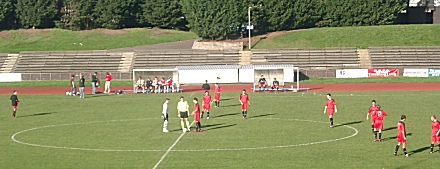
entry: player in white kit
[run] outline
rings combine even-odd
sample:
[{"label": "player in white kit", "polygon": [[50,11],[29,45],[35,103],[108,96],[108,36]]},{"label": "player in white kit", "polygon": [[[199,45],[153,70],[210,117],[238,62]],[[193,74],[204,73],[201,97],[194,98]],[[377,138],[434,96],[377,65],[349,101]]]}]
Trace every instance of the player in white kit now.
[{"label": "player in white kit", "polygon": [[166,99],[163,105],[162,115],[163,121],[164,119],[163,128],[163,132],[166,133],[170,131],[167,130],[168,118],[168,104],[170,100],[171,99],[166,98]]}]

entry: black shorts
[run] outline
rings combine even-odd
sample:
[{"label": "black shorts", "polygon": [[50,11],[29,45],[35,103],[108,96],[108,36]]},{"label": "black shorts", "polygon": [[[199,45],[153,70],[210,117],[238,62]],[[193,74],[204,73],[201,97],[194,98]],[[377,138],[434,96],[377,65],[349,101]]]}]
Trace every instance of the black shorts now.
[{"label": "black shorts", "polygon": [[164,115],[166,116],[163,116],[163,120],[166,121],[168,121],[168,114]]},{"label": "black shorts", "polygon": [[180,112],[180,118],[188,118],[188,112],[186,111],[184,112]]}]

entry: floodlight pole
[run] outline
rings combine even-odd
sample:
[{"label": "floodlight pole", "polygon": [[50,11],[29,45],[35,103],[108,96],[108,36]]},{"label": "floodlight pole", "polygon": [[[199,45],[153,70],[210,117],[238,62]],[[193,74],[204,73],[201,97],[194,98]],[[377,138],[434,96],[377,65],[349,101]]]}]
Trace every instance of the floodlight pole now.
[{"label": "floodlight pole", "polygon": [[248,27],[247,25],[249,33],[248,36],[249,40],[249,44],[248,47],[249,45],[249,49],[250,51],[252,46],[251,41],[251,28],[250,30],[251,26],[250,27],[251,23],[251,8],[253,7],[248,7]]}]

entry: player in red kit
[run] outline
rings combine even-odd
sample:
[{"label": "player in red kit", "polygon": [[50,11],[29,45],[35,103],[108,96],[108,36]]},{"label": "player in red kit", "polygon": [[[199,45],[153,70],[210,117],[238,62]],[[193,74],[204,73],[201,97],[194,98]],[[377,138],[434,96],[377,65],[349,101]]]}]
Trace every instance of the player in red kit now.
[{"label": "player in red kit", "polygon": [[[387,114],[385,111],[381,110],[381,109],[380,105],[377,105],[377,110],[373,112],[372,117],[373,119],[373,116],[375,120],[374,123],[374,132],[375,140],[373,141],[377,142],[375,141],[381,142],[381,139],[383,127],[383,118],[388,115]],[[377,136],[377,132],[379,132],[379,139]]]},{"label": "player in red kit", "polygon": [[217,82],[215,85],[215,89],[214,100],[216,109],[218,106],[219,108],[220,102],[220,94],[222,90],[218,84]]},{"label": "player in red kit", "polygon": [[160,85],[159,92],[160,94],[161,90],[164,94],[165,92],[165,87],[166,89],[165,85],[166,87],[166,81],[164,77],[162,77],[162,78],[159,82],[159,87]]},{"label": "player in red kit", "polygon": [[433,153],[434,145],[434,143],[438,143],[437,144],[439,148],[439,153],[440,151],[440,122],[437,120],[435,115],[432,115],[431,117],[432,133],[431,138],[431,142],[430,153]]},{"label": "player in red kit", "polygon": [[192,113],[193,116],[194,114],[194,119],[196,122],[196,131],[194,132],[202,132],[201,128],[200,117],[201,119],[200,112],[200,105],[198,104],[198,100],[199,99],[195,98],[193,100],[194,105],[194,109]]},{"label": "player in red kit", "polygon": [[212,99],[210,95],[209,96],[209,91],[205,91],[203,99],[203,106],[201,116],[202,119],[205,112],[207,113],[207,119],[209,119],[210,103],[211,105]]},{"label": "player in red kit", "polygon": [[373,135],[374,133],[374,124],[375,120],[373,116],[372,117],[373,112],[377,110],[376,101],[374,100],[372,100],[372,104],[369,109],[367,115],[366,119],[368,120],[370,115],[371,119],[371,125],[372,123],[371,128]]},{"label": "player in red kit", "polygon": [[402,143],[403,152],[404,150],[404,155],[407,157],[409,157],[409,155],[406,150],[406,129],[405,125],[406,117],[407,116],[403,115],[402,114],[401,119],[398,123],[397,128],[397,142],[398,142],[395,149],[394,155],[396,156],[399,148]]},{"label": "player in red kit", "polygon": [[241,96],[240,94],[239,100],[241,104],[243,118],[246,118],[247,116],[247,109],[248,105],[250,105],[248,93],[247,95],[246,90],[243,90]]},{"label": "player in red kit", "polygon": [[330,93],[328,93],[327,96],[327,100],[325,105],[324,114],[327,112],[328,114],[328,116],[330,120],[330,126],[332,129],[333,125],[333,114],[336,113],[337,113],[337,109],[335,100],[332,98]]}]

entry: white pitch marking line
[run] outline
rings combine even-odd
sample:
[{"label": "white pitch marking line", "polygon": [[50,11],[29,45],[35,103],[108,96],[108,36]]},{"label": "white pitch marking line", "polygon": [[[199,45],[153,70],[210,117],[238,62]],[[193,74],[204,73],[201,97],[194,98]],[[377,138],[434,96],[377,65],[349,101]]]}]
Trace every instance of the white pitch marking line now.
[{"label": "white pitch marking line", "polygon": [[[171,151],[174,147],[186,133],[187,132],[183,132],[178,138],[168,149],[160,159],[155,165],[153,168],[154,169],[156,169],[159,165],[165,158],[170,151],[171,153]],[[195,121],[194,121],[189,125],[191,126],[193,125]],[[190,98],[192,96],[191,94]]]},{"label": "white pitch marking line", "polygon": [[193,96],[195,93],[194,91],[189,97]]}]

